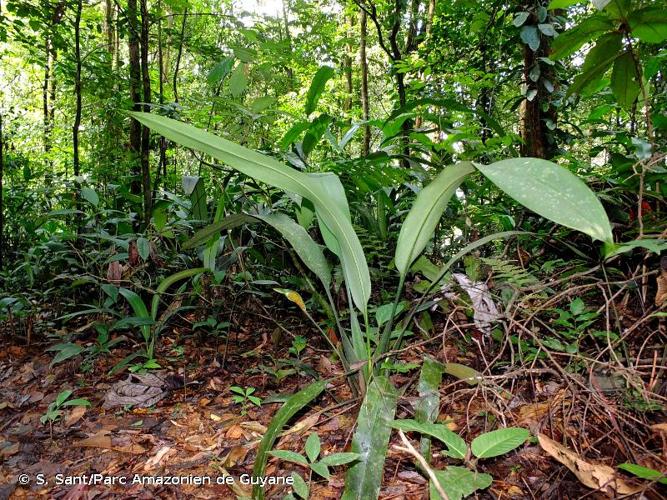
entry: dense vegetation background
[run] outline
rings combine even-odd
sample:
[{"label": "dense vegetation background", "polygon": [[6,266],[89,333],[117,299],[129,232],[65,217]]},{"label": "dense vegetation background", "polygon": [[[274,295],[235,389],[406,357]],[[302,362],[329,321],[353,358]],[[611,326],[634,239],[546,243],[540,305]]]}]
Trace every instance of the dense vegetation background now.
[{"label": "dense vegetation background", "polygon": [[[666,215],[667,71],[667,6],[661,0],[450,0],[256,0],[7,0],[0,2],[0,333],[5,347],[0,354],[0,457],[3,461],[1,495],[103,494],[136,495],[138,486],[36,484],[36,473],[164,474],[290,476],[295,485],[266,485],[267,497],[358,498],[484,497],[543,498],[641,494],[659,498],[667,467],[665,308],[667,301]],[[144,496],[248,497],[252,485],[154,486]],[[16,483],[21,471],[30,474],[29,483]]]}]

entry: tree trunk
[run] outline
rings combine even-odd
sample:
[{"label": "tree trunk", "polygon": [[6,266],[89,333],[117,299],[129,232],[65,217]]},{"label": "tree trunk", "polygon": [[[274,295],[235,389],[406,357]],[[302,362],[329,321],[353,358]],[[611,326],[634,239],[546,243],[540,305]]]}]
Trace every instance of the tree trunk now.
[{"label": "tree trunk", "polygon": [[44,45],[45,55],[44,78],[42,90],[43,104],[43,148],[45,153],[48,154],[51,148],[50,133],[49,93],[49,87],[51,75],[50,57],[51,58],[50,38],[47,34]]},{"label": "tree trunk", "polygon": [[[361,8],[360,17],[360,51],[359,49],[361,79],[360,92],[360,97],[362,109],[362,118],[365,122],[369,120],[369,105],[368,82],[368,65],[366,52],[367,34],[367,13]],[[370,147],[370,125],[364,124],[364,133],[362,147],[362,156],[368,156]]]},{"label": "tree trunk", "polygon": [[[140,0],[142,26],[141,31],[141,66],[143,90],[143,112],[150,112],[151,94],[151,83],[148,62],[149,42],[149,14],[147,6],[147,0]],[[141,144],[141,162],[142,186],[144,201],[144,222],[147,226],[150,222],[152,208],[152,197],[150,163],[150,131],[148,127],[142,127]]]},{"label": "tree trunk", "polygon": [[180,37],[177,56],[175,66],[173,77],[173,86],[174,102],[178,103],[177,81],[180,64],[183,48],[186,27],[187,15],[188,10],[186,6],[183,13]]},{"label": "tree trunk", "polygon": [[81,88],[81,61],[80,38],[80,27],[82,12],[82,0],[78,0],[76,6],[76,11],[74,27],[75,37],[75,63],[76,67],[75,72],[74,88],[76,103],[75,116],[73,128],[73,169],[75,178],[80,175],[79,139],[79,131],[81,120],[82,105]]},{"label": "tree trunk", "polygon": [[4,147],[3,124],[3,117],[2,110],[0,110],[0,271],[2,271],[4,262],[3,259],[5,246],[4,235],[4,222],[3,185],[4,163]]},{"label": "tree trunk", "polygon": [[[352,60],[353,48],[350,40],[346,45],[346,53],[344,59],[344,66],[346,81],[346,88],[347,94],[344,101],[343,110],[345,113],[349,113],[352,109],[353,93],[354,92],[353,85],[353,73]],[[348,22],[349,26],[348,30],[352,30],[354,23],[354,17],[350,16]],[[349,31],[347,31],[348,35]]]},{"label": "tree trunk", "polygon": [[[291,58],[292,50],[292,41],[291,34],[289,29],[288,14],[288,0],[282,0],[282,10],[283,20],[286,37],[288,44],[288,51]],[[288,87],[291,91],[294,86],[294,82],[293,71],[289,63],[286,67],[286,72],[288,79]]]},{"label": "tree trunk", "polygon": [[[159,101],[160,105],[164,105],[164,83],[165,77],[164,68],[162,20],[162,4],[160,0],[158,3],[158,54],[159,76]],[[167,142],[165,138],[161,136],[159,140],[159,162],[154,189],[154,194],[157,190],[158,180],[161,171],[166,177],[166,156]]]},{"label": "tree trunk", "polygon": [[114,24],[114,4],[112,0],[105,0],[105,32],[107,40],[107,51],[110,56],[112,62],[114,58],[115,43]]},{"label": "tree trunk", "polygon": [[[127,14],[128,26],[129,71],[130,75],[129,83],[131,100],[133,103],[133,111],[141,111],[141,101],[140,92],[141,72],[139,54],[139,40],[137,10],[137,4],[136,0],[128,0]],[[137,195],[141,194],[141,184],[138,180],[141,173],[139,161],[141,153],[141,126],[139,122],[134,119],[130,119],[129,146],[133,165],[131,174],[133,178],[131,184],[131,193]]]}]

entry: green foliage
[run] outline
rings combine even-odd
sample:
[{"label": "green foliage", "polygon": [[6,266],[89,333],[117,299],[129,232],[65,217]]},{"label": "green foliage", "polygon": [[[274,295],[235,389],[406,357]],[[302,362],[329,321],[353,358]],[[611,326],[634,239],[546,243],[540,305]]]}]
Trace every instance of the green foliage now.
[{"label": "green foliage", "polygon": [[[329,467],[344,465],[358,460],[359,456],[357,453],[347,452],[335,453],[320,457],[321,446],[321,442],[317,433],[313,432],[308,437],[305,444],[305,456],[288,450],[272,450],[269,454],[282,460],[291,462],[308,467],[311,471],[328,480],[331,478],[330,474]],[[302,498],[307,499],[307,490],[301,488],[306,494],[303,495],[297,491]]]},{"label": "green foliage", "polygon": [[62,409],[71,406],[90,406],[90,402],[88,400],[81,398],[73,399],[69,399],[74,392],[70,390],[62,390],[57,396],[55,400],[51,403],[49,405],[46,412],[40,417],[40,421],[43,425],[47,423],[51,424],[60,419],[63,413]]},{"label": "green foliage", "polygon": [[252,387],[247,387],[243,388],[238,386],[231,386],[229,390],[233,393],[232,398],[233,402],[241,405],[241,416],[245,416],[250,404],[260,407],[262,403],[261,399],[253,395],[255,393],[256,389]]},{"label": "green foliage", "polygon": [[343,500],[377,498],[380,489],[386,452],[391,432],[391,424],[393,420],[396,408],[398,393],[387,378],[380,376],[373,378],[368,388],[357,419],[357,427],[352,440],[352,452],[358,454],[360,460],[350,467],[346,475],[345,488],[343,495]]},{"label": "green foliage", "polygon": [[[282,429],[292,417],[306,406],[324,390],[327,381],[317,381],[291,396],[273,417],[259,445],[253,469],[253,476],[258,477],[264,476],[267,460],[267,456],[273,447],[274,443]],[[253,486],[253,497],[260,500],[264,498],[264,494],[263,489],[258,485]]]}]

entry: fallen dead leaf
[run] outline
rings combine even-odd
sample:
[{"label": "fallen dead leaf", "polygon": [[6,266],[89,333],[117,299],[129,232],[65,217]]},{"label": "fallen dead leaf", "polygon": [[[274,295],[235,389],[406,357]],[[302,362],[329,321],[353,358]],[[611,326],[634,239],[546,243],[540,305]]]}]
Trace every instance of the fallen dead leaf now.
[{"label": "fallen dead leaf", "polygon": [[70,427],[79,421],[83,416],[86,412],[86,406],[75,406],[71,411],[67,417],[64,423],[65,427]]},{"label": "fallen dead leaf", "polygon": [[259,422],[253,421],[247,422],[241,422],[239,425],[244,429],[262,435],[266,433],[267,429],[264,425]]},{"label": "fallen dead leaf", "polygon": [[211,399],[205,397],[200,399],[199,400],[198,402],[199,406],[204,407],[208,405],[211,401]]},{"label": "fallen dead leaf", "polygon": [[216,414],[212,413],[210,415],[210,419],[216,422],[218,422],[222,421],[222,418]]},{"label": "fallen dead leaf", "polygon": [[164,458],[175,453],[175,451],[172,451],[172,448],[168,446],[164,446],[159,449],[157,453],[152,457],[148,459],[145,465],[143,470],[146,472],[150,471],[157,467]]},{"label": "fallen dead leaf", "polygon": [[243,430],[240,426],[235,424],[228,429],[225,434],[227,438],[232,439],[240,439],[244,434]]},{"label": "fallen dead leaf", "polygon": [[103,430],[85,439],[75,442],[73,446],[82,447],[89,447],[98,448],[113,449],[112,441],[109,430]]},{"label": "fallen dead leaf", "polygon": [[662,423],[651,425],[651,429],[660,432],[666,432],[667,434],[667,422],[663,423]]},{"label": "fallen dead leaf", "polygon": [[600,464],[593,464],[582,459],[573,451],[567,448],[543,434],[538,434],[538,440],[540,445],[545,452],[572,471],[579,480],[586,486],[590,488],[603,491],[609,494],[613,494],[630,495],[638,492],[642,488],[632,486],[620,478],[616,476],[614,469],[606,465]]},{"label": "fallen dead leaf", "polygon": [[249,452],[250,448],[243,446],[237,446],[233,447],[227,455],[222,461],[225,467],[233,467],[237,465],[243,461]]},{"label": "fallen dead leaf", "polygon": [[281,434],[284,436],[291,434],[304,432],[316,425],[319,419],[319,414],[315,414],[302,419],[293,426]]}]

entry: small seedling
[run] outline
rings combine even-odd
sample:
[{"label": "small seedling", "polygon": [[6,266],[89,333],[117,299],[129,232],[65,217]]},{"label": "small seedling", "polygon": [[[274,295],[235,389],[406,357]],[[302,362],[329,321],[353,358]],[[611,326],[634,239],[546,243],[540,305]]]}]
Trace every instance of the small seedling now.
[{"label": "small seedling", "polygon": [[[325,479],[329,480],[331,475],[328,467],[343,465],[354,461],[360,458],[359,454],[351,452],[347,452],[335,453],[321,457],[319,460],[321,449],[321,442],[318,434],[313,432],[309,436],[305,444],[305,456],[298,453],[286,450],[274,450],[268,453],[283,460],[295,463],[309,468],[309,484],[312,478],[312,471]],[[296,494],[303,499],[307,499],[309,495],[309,486],[298,473],[292,473],[294,481],[293,487]]]},{"label": "small seedling", "polygon": [[68,400],[74,391],[69,390],[65,390],[60,392],[56,398],[48,407],[46,412],[40,418],[40,422],[43,424],[49,423],[51,434],[53,429],[53,423],[60,419],[63,413],[62,408],[70,406],[84,406],[88,407],[92,404],[86,399],[80,398]]},{"label": "small seedling", "polygon": [[289,350],[289,353],[293,355],[298,359],[300,359],[301,353],[307,346],[307,341],[305,337],[298,335],[292,340],[292,345]]},{"label": "small seedling", "polygon": [[248,387],[244,388],[237,386],[233,386],[229,389],[233,393],[232,400],[236,403],[242,405],[241,415],[245,416],[250,405],[251,404],[259,407],[262,403],[261,399],[252,394],[257,390],[252,387]]}]

